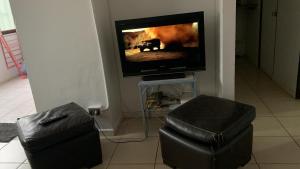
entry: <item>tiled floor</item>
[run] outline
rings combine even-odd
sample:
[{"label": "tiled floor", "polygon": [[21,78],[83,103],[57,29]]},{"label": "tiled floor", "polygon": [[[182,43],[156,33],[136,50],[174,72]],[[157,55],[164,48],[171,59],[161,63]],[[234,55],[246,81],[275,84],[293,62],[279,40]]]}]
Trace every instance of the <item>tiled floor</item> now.
[{"label": "tiled floor", "polygon": [[[242,169],[300,169],[300,102],[293,99],[283,91],[266,76],[249,65],[240,63],[237,68],[236,87],[236,97],[238,101],[248,103],[256,106],[257,110],[257,117],[254,123],[254,132],[253,157],[249,164]],[[163,164],[160,149],[159,141],[157,133],[158,129],[161,125],[161,121],[156,118],[150,120],[150,133],[151,137],[142,142],[136,143],[114,144],[102,138],[103,157],[104,163],[92,169],[170,169]],[[0,169],[30,169],[30,167],[18,140],[14,140],[7,144],[0,144]],[[127,119],[121,123],[117,138],[121,138],[125,139],[132,138],[136,139],[143,136],[143,129],[141,119]]]},{"label": "tiled floor", "polygon": [[36,112],[35,106],[28,79],[24,79],[16,78],[2,84],[0,84],[0,123],[14,123],[18,117],[20,117],[28,115]]},{"label": "tiled floor", "polygon": [[253,156],[257,166],[261,169],[300,169],[300,105],[300,101],[294,99],[285,92],[268,77],[266,75],[250,65],[243,62],[238,62],[236,74],[236,100],[254,105],[257,107],[257,117],[254,123],[254,133]]}]

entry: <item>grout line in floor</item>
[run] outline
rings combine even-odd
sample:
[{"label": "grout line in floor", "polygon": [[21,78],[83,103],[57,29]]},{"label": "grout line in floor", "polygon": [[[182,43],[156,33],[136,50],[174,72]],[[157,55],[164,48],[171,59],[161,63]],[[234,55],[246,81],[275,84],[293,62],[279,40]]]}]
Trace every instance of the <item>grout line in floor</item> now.
[{"label": "grout line in floor", "polygon": [[115,166],[122,165],[126,166],[135,165],[153,165],[154,163],[149,162],[141,163],[135,162],[137,163],[118,163],[112,164],[109,166],[117,165]]},{"label": "grout line in floor", "polygon": [[23,164],[23,162],[0,162],[0,164]]},{"label": "grout line in floor", "polygon": [[297,141],[296,141],[292,135],[285,127],[281,122],[274,114],[274,113],[271,109],[265,102],[261,97],[262,96],[258,95],[251,85],[249,85],[247,81],[246,81],[242,78],[245,82],[245,83],[249,88],[261,102],[271,113],[273,118],[275,118],[275,119],[287,133],[291,139],[295,142],[298,147],[300,148],[300,146]]},{"label": "grout line in floor", "polygon": [[298,143],[294,137],[286,128],[279,119],[275,117],[275,118],[280,124],[283,128],[288,134],[291,138],[296,144],[300,149],[300,144]]},{"label": "grout line in floor", "polygon": [[[288,135],[286,136],[254,136],[252,137],[259,138],[281,138],[292,137]],[[296,137],[298,137],[297,135]]]},{"label": "grout line in floor", "polygon": [[256,165],[257,165],[259,169],[261,169],[261,167],[260,167],[258,162],[255,156],[254,157],[254,153],[252,151],[252,156],[254,160]]},{"label": "grout line in floor", "polygon": [[268,165],[272,164],[285,165],[300,165],[300,161],[299,163],[270,163],[263,162],[259,163],[260,165],[263,164],[268,164]]},{"label": "grout line in floor", "polygon": [[19,165],[16,169],[19,169],[24,163],[25,165],[26,160],[24,160],[24,162]]},{"label": "grout line in floor", "polygon": [[258,96],[258,97],[261,101],[267,108],[268,109],[270,110],[273,116],[274,119],[275,117],[275,119],[286,132],[289,136],[296,144],[300,149],[300,146],[298,142],[297,142],[293,136],[286,128],[278,118],[278,117],[275,116],[273,112],[273,110],[272,112],[270,108],[263,100],[263,99]]},{"label": "grout line in floor", "polygon": [[3,143],[6,144],[4,146],[0,148],[0,151],[9,144],[12,140],[11,141],[7,143]]},{"label": "grout line in floor", "polygon": [[[32,113],[36,112],[36,107],[34,102],[30,85],[28,79],[24,80],[17,77],[9,80],[5,82],[0,84],[0,95],[2,94],[7,97],[2,98],[4,102],[1,102],[0,106],[4,106],[9,107],[0,117],[0,122],[5,123],[14,123],[16,119],[15,115],[16,116],[25,116]],[[20,107],[26,107],[26,111],[22,109],[22,113],[16,111],[20,110]],[[10,104],[9,106],[6,104]]]},{"label": "grout line in floor", "polygon": [[117,145],[115,147],[110,158],[109,159],[108,163],[106,167],[106,169],[108,169],[111,163],[113,156],[114,156],[117,149],[119,145],[118,143],[112,143]]},{"label": "grout line in floor", "polygon": [[158,142],[156,150],[155,158],[154,165],[154,169],[156,169],[157,159],[158,155],[159,147],[160,142],[158,138]]}]

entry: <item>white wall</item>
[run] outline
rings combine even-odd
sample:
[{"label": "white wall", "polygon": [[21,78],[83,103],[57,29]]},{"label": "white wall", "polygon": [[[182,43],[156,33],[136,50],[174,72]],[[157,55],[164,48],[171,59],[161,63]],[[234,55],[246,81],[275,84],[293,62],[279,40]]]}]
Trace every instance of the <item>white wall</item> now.
[{"label": "white wall", "polygon": [[217,18],[218,18],[217,41],[218,50],[217,69],[217,74],[218,96],[234,100],[235,90],[235,51],[236,17],[236,0],[218,0],[217,4],[218,12]]},{"label": "white wall", "polygon": [[[0,48],[0,84],[5,82],[13,78],[18,76],[18,72],[17,72],[16,68],[7,69],[5,60],[3,54],[1,46]],[[4,35],[4,36],[6,40],[10,42],[12,45],[16,46],[18,45],[17,40],[16,33],[12,33],[14,34]],[[19,52],[19,51],[20,50],[16,51]]]},{"label": "white wall", "polygon": [[[24,55],[27,62],[29,77],[38,111],[44,110],[72,101],[77,102],[85,108],[90,105],[99,104],[109,108],[104,120],[106,126],[110,126],[114,129],[121,116],[118,109],[122,107],[122,112],[132,112],[136,115],[140,111],[139,106],[137,83],[141,79],[137,77],[121,78],[120,63],[117,48],[117,42],[114,27],[115,20],[155,16],[200,11],[205,11],[206,59],[207,70],[197,73],[198,85],[201,94],[217,95],[233,99],[234,93],[234,62],[235,0],[231,0],[228,4],[220,0],[185,0],[166,0],[162,1],[156,0],[151,1],[147,0],[93,0],[93,7],[91,1],[71,0],[63,0],[41,1],[29,0],[25,1],[11,0]],[[223,5],[225,6],[224,10],[220,11]]]},{"label": "white wall", "polygon": [[[109,4],[111,12],[112,23],[117,20],[139,18],[165,15],[189,12],[204,11],[205,13],[206,58],[207,70],[202,72],[197,73],[197,77],[199,85],[199,89],[200,93],[204,94],[216,95],[216,57],[217,53],[216,44],[216,18],[216,0],[204,0],[200,1],[196,0],[166,0],[162,1],[158,0],[109,0]],[[138,96],[138,91],[137,84],[140,79],[139,77],[122,78],[121,76],[120,83],[121,81],[122,105],[123,111],[126,113],[132,113],[140,111]],[[117,42],[115,34],[115,30],[114,32],[115,52],[118,59],[118,67],[121,75],[119,57],[117,49]]]},{"label": "white wall", "polygon": [[108,119],[115,129],[122,117],[121,108],[120,85],[119,74],[117,66],[117,59],[114,53],[113,38],[111,21],[110,17],[110,13],[107,0],[92,0],[93,4],[94,13],[98,36],[100,42],[101,54],[103,62],[105,77],[106,77],[107,87],[109,105],[109,110],[104,113],[102,117],[102,123],[106,125]]},{"label": "white wall", "polygon": [[60,105],[73,101],[78,103],[85,108],[91,105],[100,104],[107,108],[109,104],[108,100],[106,83],[100,50],[91,1],[73,0],[59,0],[43,1],[29,0],[23,1],[15,0],[11,0],[14,15],[24,55],[28,68],[29,79],[32,87],[33,94],[38,111],[42,111]]}]

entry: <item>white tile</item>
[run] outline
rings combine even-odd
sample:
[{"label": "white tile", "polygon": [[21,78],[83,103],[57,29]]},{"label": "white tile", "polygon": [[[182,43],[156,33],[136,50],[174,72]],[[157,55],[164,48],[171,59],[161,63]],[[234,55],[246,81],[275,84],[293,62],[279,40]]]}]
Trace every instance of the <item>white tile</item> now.
[{"label": "white tile", "polygon": [[291,97],[289,98],[275,98],[265,99],[264,102],[271,110],[274,114],[275,115],[279,117],[287,117],[296,116],[300,116],[300,101],[296,100]]},{"label": "white tile", "polygon": [[289,137],[254,137],[253,148],[253,152],[257,162],[260,163],[299,163],[300,161],[300,149],[296,143],[295,144],[294,140]]},{"label": "white tile", "polygon": [[94,166],[94,167],[90,169],[106,169],[108,166],[108,164],[102,164],[100,165]]},{"label": "white tile", "polygon": [[136,164],[134,165],[111,165],[107,168],[110,169],[152,169],[154,168],[154,164],[144,164],[140,165]]},{"label": "white tile", "polygon": [[292,136],[300,136],[300,117],[280,117],[279,120]]},{"label": "white tile", "polygon": [[13,140],[4,147],[0,150],[0,163],[11,163],[9,162],[16,163],[21,163],[25,161],[26,160],[26,156],[24,151],[23,148],[18,140]]},{"label": "white tile", "polygon": [[0,123],[16,123],[17,119],[18,118],[22,116],[14,116],[14,114],[8,114],[4,116],[0,119]]},{"label": "white tile", "polygon": [[116,143],[112,143],[106,140],[101,140],[102,154],[103,163],[104,163],[108,164],[111,159],[114,152],[117,146],[117,144]]},{"label": "white tile", "polygon": [[1,149],[2,148],[6,145],[8,144],[6,143],[0,143],[0,151]]},{"label": "white tile", "polygon": [[257,117],[253,123],[254,125],[254,136],[288,136],[288,134],[283,128],[279,122],[273,117]]},{"label": "white tile", "polygon": [[250,164],[256,164],[255,160],[252,154],[251,156],[251,160],[247,163]]},{"label": "white tile", "polygon": [[[122,138],[142,138],[144,137],[145,129],[142,118],[128,118],[123,120],[119,128],[117,135]],[[152,118],[148,120],[149,124],[149,136],[158,136],[158,131],[159,129],[162,125],[162,120],[161,120],[158,118]]]},{"label": "white tile", "polygon": [[288,111],[274,112],[273,114],[277,117],[300,117],[300,110],[294,110],[292,111]]},{"label": "white tile", "polygon": [[246,166],[238,168],[241,169],[258,169],[260,168],[256,165],[258,164],[247,164]]},{"label": "white tile", "polygon": [[161,151],[161,147],[160,142],[157,150],[157,152],[156,163],[161,164],[163,163],[162,152]]},{"label": "white tile", "polygon": [[259,117],[271,117],[272,115],[271,111],[270,111],[258,97],[254,95],[255,96],[240,96],[240,98],[237,98],[237,101],[254,106],[256,109],[256,116]]},{"label": "white tile", "polygon": [[158,138],[156,137],[149,137],[148,139],[142,142],[136,143],[131,143],[119,144],[115,152],[111,161],[111,164],[138,164],[151,163],[155,163],[156,152],[158,144]]},{"label": "white tile", "polygon": [[155,167],[155,169],[172,169],[168,166],[163,164],[156,164]]},{"label": "white tile", "polygon": [[112,143],[107,140],[103,138],[104,139],[101,139],[102,156],[102,160],[103,160],[102,164],[96,166],[91,169],[105,169],[107,168],[110,161],[115,150],[117,146],[117,144],[116,143]]},{"label": "white tile", "polygon": [[[237,60],[236,73],[236,78],[238,81],[236,84],[236,95],[237,100],[254,105],[257,109],[257,117],[254,123],[254,133],[253,152],[257,162],[260,163],[265,163],[260,165],[260,169],[291,169],[300,168],[298,165],[290,165],[287,163],[300,163],[300,101],[294,99],[277,85],[271,78],[243,59]],[[289,133],[293,135],[295,140],[289,137]],[[252,162],[252,166],[248,166],[251,167],[258,168]],[[274,116],[280,119],[280,121],[273,117]],[[277,163],[275,164],[265,164],[267,163]],[[279,163],[286,163],[284,164],[277,164]]]},{"label": "white tile", "polygon": [[2,84],[0,84],[0,123],[12,123],[16,121],[16,118],[25,116],[36,112],[36,110],[30,86],[28,79],[24,79],[16,78]]},{"label": "white tile", "polygon": [[23,164],[17,169],[31,169],[31,166],[28,164]]},{"label": "white tile", "polygon": [[117,135],[115,138],[134,138],[143,138],[144,136],[144,127],[142,118],[126,118],[125,120],[124,118],[120,125],[118,130]]},{"label": "white tile", "polygon": [[300,169],[300,164],[260,164],[260,168],[263,169]]},{"label": "white tile", "polygon": [[252,86],[252,88],[257,95],[264,100],[266,99],[279,98],[290,98],[291,96],[286,92],[279,87],[273,80],[266,76],[265,76],[262,74],[261,78],[257,81],[255,85]]},{"label": "white tile", "polygon": [[270,110],[260,101],[255,101],[257,102],[251,103],[248,104],[255,106],[256,110],[256,116],[259,117],[268,117],[272,116],[272,114]]},{"label": "white tile", "polygon": [[0,169],[17,169],[20,165],[20,163],[0,163]]},{"label": "white tile", "polygon": [[295,140],[299,146],[300,148],[300,137],[298,136],[299,137],[294,137]]}]

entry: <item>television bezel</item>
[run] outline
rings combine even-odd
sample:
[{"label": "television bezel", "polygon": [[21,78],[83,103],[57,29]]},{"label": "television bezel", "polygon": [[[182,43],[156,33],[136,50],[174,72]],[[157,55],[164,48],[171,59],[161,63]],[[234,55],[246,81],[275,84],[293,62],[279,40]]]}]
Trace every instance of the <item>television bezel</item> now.
[{"label": "television bezel", "polygon": [[[115,25],[118,43],[118,46],[122,69],[123,77],[131,76],[154,75],[169,73],[185,72],[192,71],[202,71],[206,70],[205,47],[205,42],[204,19],[204,12],[202,11],[200,12],[196,12],[179,14],[159,16],[153,17],[133,19],[115,21]],[[142,28],[148,27],[152,27],[172,25],[188,23],[192,23],[194,22],[198,22],[198,26],[199,54],[198,62],[197,66],[182,65],[181,60],[163,60],[155,61],[135,62],[131,62],[126,60],[124,40],[122,30]]]}]

